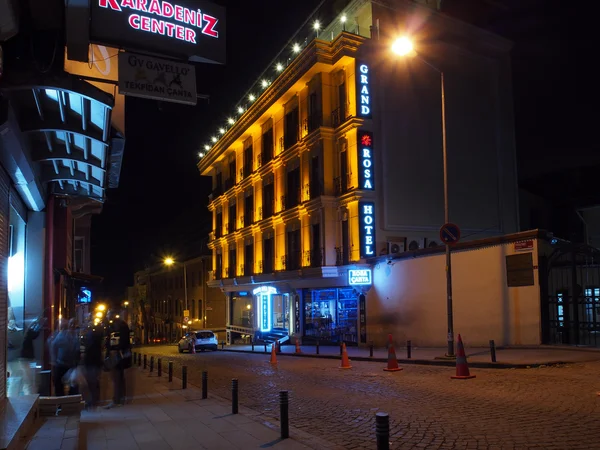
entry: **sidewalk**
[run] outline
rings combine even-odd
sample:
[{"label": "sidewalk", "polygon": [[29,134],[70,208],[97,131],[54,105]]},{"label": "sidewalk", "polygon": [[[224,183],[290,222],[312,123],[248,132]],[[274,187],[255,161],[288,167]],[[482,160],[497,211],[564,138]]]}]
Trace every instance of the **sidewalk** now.
[{"label": "sidewalk", "polygon": [[[186,390],[181,389],[181,380],[174,377],[170,384],[166,376],[158,378],[155,371],[152,375],[137,368],[132,368],[128,371],[129,393],[133,389],[134,401],[122,407],[106,410],[102,408],[92,412],[84,411],[81,416],[78,449],[99,450],[161,450],[197,448],[202,449],[254,449],[265,448],[298,450],[302,449],[333,448],[329,444],[295,429],[290,429],[290,439],[280,440],[279,424],[269,423],[260,419],[259,414],[240,405],[238,415],[231,415],[231,402],[211,395],[205,400],[201,400],[201,390],[189,384]],[[110,395],[111,388],[102,390]],[[108,380],[103,380],[105,387]]]},{"label": "sidewalk", "polygon": [[[600,361],[600,349],[564,347],[539,346],[540,347],[496,348],[496,363],[491,362],[490,348],[465,347],[470,367],[479,368],[493,368],[500,369],[537,367],[545,365],[551,365]],[[413,364],[454,366],[456,362],[452,360],[436,359],[444,356],[446,348],[429,348],[411,347],[411,359],[407,358],[407,347],[396,347],[396,356],[400,364]],[[300,346],[302,354],[295,354],[295,345],[282,345],[282,351],[280,355],[321,358],[340,358],[340,351],[338,346],[319,346],[319,356],[316,352],[316,346]],[[368,347],[347,347],[349,358],[358,361],[371,361],[383,363],[387,362],[387,349],[375,347],[372,358]],[[252,353],[252,345],[232,345],[223,347],[224,351]],[[265,353],[265,346],[256,344],[254,348],[254,353]],[[267,344],[267,352],[271,352],[271,346]]]}]

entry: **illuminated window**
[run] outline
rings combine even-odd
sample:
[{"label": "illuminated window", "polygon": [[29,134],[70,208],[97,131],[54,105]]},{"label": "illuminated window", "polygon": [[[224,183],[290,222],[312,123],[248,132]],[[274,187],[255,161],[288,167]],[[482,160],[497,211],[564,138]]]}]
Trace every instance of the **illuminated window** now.
[{"label": "illuminated window", "polygon": [[58,93],[56,90],[52,89],[45,89],[45,92],[48,98],[50,98],[50,99],[58,102]]},{"label": "illuminated window", "polygon": [[104,105],[96,101],[91,101],[91,122],[96,126],[101,129],[103,129],[105,122],[105,116],[107,109]]}]

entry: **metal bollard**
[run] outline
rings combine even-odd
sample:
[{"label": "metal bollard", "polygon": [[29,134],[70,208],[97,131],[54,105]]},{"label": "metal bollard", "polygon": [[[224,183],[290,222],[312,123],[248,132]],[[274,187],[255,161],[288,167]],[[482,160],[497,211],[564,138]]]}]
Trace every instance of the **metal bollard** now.
[{"label": "metal bollard", "polygon": [[133,363],[135,364],[137,360],[137,352],[133,352],[132,355],[133,359]]},{"label": "metal bollard", "polygon": [[174,362],[170,361],[168,363],[168,381],[171,382],[172,382],[173,378],[173,363]]},{"label": "metal bollard", "polygon": [[279,395],[280,399],[280,413],[281,439],[285,439],[289,438],[289,402],[288,391],[280,391]]},{"label": "metal bollard", "polygon": [[182,369],[182,389],[187,389],[187,366],[183,366]]},{"label": "metal bollard", "polygon": [[253,340],[251,344],[252,346],[252,352],[254,352],[255,348],[254,349],[255,345],[254,341]]},{"label": "metal bollard", "polygon": [[372,341],[371,340],[369,347],[369,357],[373,358],[374,345]]},{"label": "metal bollard", "polygon": [[207,371],[203,371],[202,374],[202,399],[207,399],[208,381],[208,373]]},{"label": "metal bollard", "polygon": [[376,434],[377,450],[389,450],[389,416],[387,413],[383,413],[379,412],[381,413],[376,413]]},{"label": "metal bollard", "polygon": [[267,351],[267,345],[265,342],[264,347],[264,352],[266,355]]},{"label": "metal bollard", "polygon": [[157,376],[160,377],[162,376],[162,362],[161,358],[158,358],[157,363]]},{"label": "metal bollard", "polygon": [[145,353],[143,356],[143,370],[146,370],[147,366],[147,356]]},{"label": "metal bollard", "polygon": [[152,373],[154,369],[154,356],[151,356],[150,361],[150,373]]},{"label": "metal bollard", "polygon": [[493,340],[489,340],[490,349],[491,357],[491,361],[493,362],[497,362],[496,359],[496,354],[495,341]]},{"label": "metal bollard", "polygon": [[316,346],[316,354],[319,355],[320,353],[319,342],[317,339]]},{"label": "metal bollard", "polygon": [[238,414],[238,379],[232,379],[232,414]]},{"label": "metal bollard", "polygon": [[137,363],[138,367],[141,367],[141,361],[142,363],[141,355],[142,354],[138,353],[137,358]]},{"label": "metal bollard", "polygon": [[221,348],[223,351],[225,343],[223,340],[221,343]]},{"label": "metal bollard", "polygon": [[407,359],[411,359],[412,349],[412,345],[411,340],[408,340],[407,343]]}]

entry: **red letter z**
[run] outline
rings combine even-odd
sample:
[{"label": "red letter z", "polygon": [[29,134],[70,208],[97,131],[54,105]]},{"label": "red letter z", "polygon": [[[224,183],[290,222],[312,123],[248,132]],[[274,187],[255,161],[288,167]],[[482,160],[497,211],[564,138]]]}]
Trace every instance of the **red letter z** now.
[{"label": "red letter z", "polygon": [[206,24],[202,30],[202,33],[209,36],[217,38],[219,34],[217,30],[215,30],[215,26],[217,25],[218,21],[218,19],[209,15],[205,14],[203,14],[203,20],[206,21]]}]

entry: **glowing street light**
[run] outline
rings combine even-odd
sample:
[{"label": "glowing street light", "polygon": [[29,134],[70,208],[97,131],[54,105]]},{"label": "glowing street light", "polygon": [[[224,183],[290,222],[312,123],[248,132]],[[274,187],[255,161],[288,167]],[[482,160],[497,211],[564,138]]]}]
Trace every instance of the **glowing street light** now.
[{"label": "glowing street light", "polygon": [[166,257],[163,262],[166,266],[170,266],[174,264],[175,262],[173,258],[171,257]]},{"label": "glowing street light", "polygon": [[104,311],[106,310],[106,306],[103,304],[99,304],[96,309],[99,311]]},{"label": "glowing street light", "polygon": [[124,301],[124,306],[127,306],[125,307],[129,306],[129,301]]},{"label": "glowing street light", "polygon": [[[402,57],[409,56],[415,56],[421,61],[440,74],[441,90],[442,138],[443,166],[444,211],[444,219],[446,224],[449,223],[448,173],[447,152],[446,123],[446,110],[445,93],[444,72],[437,67],[418,55],[414,48],[413,42],[407,37],[400,37],[393,42],[391,49],[392,52]],[[446,268],[447,314],[447,357],[455,357],[454,349],[452,283],[451,249],[448,242],[445,246],[446,260]]]},{"label": "glowing street light", "polygon": [[405,37],[400,37],[393,42],[392,49],[393,52],[400,56],[406,56],[414,52],[414,47],[412,42],[409,38]]},{"label": "glowing street light", "polygon": [[103,313],[99,311],[100,312],[97,312],[95,316],[97,317],[95,318],[101,319],[103,317]]}]

